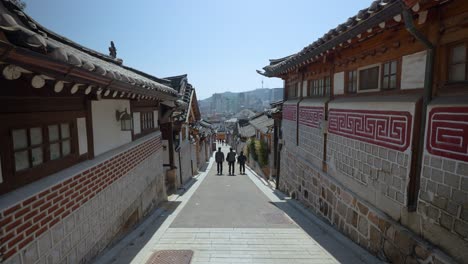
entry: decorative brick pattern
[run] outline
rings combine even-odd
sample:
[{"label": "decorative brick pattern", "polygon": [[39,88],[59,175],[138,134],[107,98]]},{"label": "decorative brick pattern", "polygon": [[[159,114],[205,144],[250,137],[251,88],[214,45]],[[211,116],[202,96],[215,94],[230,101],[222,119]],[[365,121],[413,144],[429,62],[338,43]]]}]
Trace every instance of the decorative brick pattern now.
[{"label": "decorative brick pattern", "polygon": [[426,146],[430,154],[458,160],[468,162],[468,107],[438,107],[432,109],[429,113],[427,134],[426,141],[427,139]]},{"label": "decorative brick pattern", "polygon": [[300,106],[299,111],[299,124],[315,128],[319,128],[321,123],[323,119],[324,112],[324,108],[322,107],[306,106]]},{"label": "decorative brick pattern", "polygon": [[[295,148],[285,147],[282,152],[280,190],[298,200],[315,213],[325,218],[330,223],[351,239],[374,254],[391,263],[446,263],[444,257],[439,255],[439,252],[433,250],[432,246],[422,241],[415,235],[382,213],[378,211],[372,206],[356,197],[342,186],[336,183],[334,179],[324,175],[298,157],[295,152]],[[344,140],[356,141],[340,137]]]},{"label": "decorative brick pattern", "polygon": [[282,111],[283,113],[283,120],[296,121],[297,119],[297,106],[295,105],[283,105]]},{"label": "decorative brick pattern", "polygon": [[[160,152],[161,144],[160,135],[142,143],[121,154],[115,156],[108,160],[45,190],[5,210],[0,213],[2,235],[1,240],[3,259],[8,259],[16,253],[24,250],[31,245],[38,245],[42,255],[45,251],[50,253],[49,258],[57,261],[64,258],[63,252],[67,251],[73,237],[71,230],[79,222],[82,228],[90,229],[96,229],[93,238],[83,243],[94,244],[101,238],[96,236],[103,234],[100,229],[104,225],[115,224],[109,220],[111,214],[118,218],[117,210],[112,211],[118,204],[112,203],[123,199],[127,203],[132,203],[148,185],[149,181],[137,183],[135,177],[122,177],[136,174],[150,165],[141,166],[146,162],[148,158]],[[76,211],[83,211],[84,207],[103,208],[95,212],[103,222],[89,222],[89,226],[84,227],[83,223],[76,219]],[[127,190],[115,190],[117,181],[121,182],[123,178],[135,187],[127,187]],[[162,169],[153,169],[151,177],[155,178],[157,173],[162,174]],[[51,234],[52,241],[41,243],[42,238]],[[66,249],[56,249],[49,251],[49,246],[53,244]],[[88,211],[81,215],[88,217],[92,213]],[[128,194],[124,197],[115,197],[124,193]],[[158,193],[165,192],[161,188]],[[79,235],[75,233],[75,240]],[[109,234],[115,235],[115,231]],[[137,187],[143,190],[136,190]],[[102,223],[110,221],[106,224]]]},{"label": "decorative brick pattern", "polygon": [[402,152],[344,137],[339,135],[329,134],[327,145],[327,163],[332,166],[339,172],[354,179],[370,188],[377,188],[379,192],[396,201],[403,206],[406,204],[406,187],[409,180],[409,166],[411,157],[407,154]]},{"label": "decorative brick pattern", "polygon": [[329,132],[335,134],[351,138],[400,151],[405,151],[410,144],[411,137],[412,117],[409,112],[395,111],[358,110],[344,109],[330,109],[328,118],[329,122]]},{"label": "decorative brick pattern", "polygon": [[287,145],[293,144],[295,145],[296,144],[296,140],[297,122],[295,121],[283,120],[282,123],[282,136],[284,140]]}]

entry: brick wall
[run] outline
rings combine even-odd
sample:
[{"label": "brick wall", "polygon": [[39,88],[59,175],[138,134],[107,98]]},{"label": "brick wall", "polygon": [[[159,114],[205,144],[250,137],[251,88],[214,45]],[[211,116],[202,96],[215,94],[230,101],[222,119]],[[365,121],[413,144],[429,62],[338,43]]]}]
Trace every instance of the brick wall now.
[{"label": "brick wall", "polygon": [[162,171],[161,142],[159,135],[150,138],[133,147],[75,175],[70,175],[67,179],[31,196],[0,212],[1,220],[0,226],[2,233],[1,241],[3,258],[9,263],[34,263],[40,260],[49,263],[58,263],[64,261],[71,263],[92,258],[98,251],[104,248],[126,223],[130,219],[139,218],[148,210],[160,201],[165,199],[164,178]]}]

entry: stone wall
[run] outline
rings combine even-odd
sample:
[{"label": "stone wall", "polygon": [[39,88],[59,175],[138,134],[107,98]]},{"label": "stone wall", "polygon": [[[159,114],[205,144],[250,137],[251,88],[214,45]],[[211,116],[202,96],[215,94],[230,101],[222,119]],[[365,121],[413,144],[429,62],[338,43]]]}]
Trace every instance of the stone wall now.
[{"label": "stone wall", "polygon": [[[162,167],[161,144],[160,133],[155,133],[116,150],[98,157],[93,160],[84,162],[62,172],[63,175],[55,175],[27,186],[38,190],[23,199],[0,211],[2,236],[1,240],[3,259],[7,263],[71,263],[88,262],[117,235],[133,225],[146,213],[166,197]],[[38,187],[55,180],[58,181],[39,191]],[[3,201],[11,201],[17,198],[6,195]]]},{"label": "stone wall", "polygon": [[294,151],[286,147],[282,151],[280,190],[287,193],[292,197],[297,199],[324,220],[354,241],[380,258],[395,263],[433,263],[451,263],[444,254],[434,250],[433,246],[423,240],[383,212],[362,199],[329,175],[325,174],[314,165],[299,157]]}]

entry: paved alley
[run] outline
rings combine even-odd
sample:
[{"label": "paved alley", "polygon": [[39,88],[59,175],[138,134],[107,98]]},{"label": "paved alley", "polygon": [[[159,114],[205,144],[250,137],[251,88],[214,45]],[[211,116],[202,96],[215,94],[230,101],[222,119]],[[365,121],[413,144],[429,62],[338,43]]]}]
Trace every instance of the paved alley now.
[{"label": "paved alley", "polygon": [[[226,163],[222,175],[216,175],[216,165],[211,162],[206,171],[195,178],[192,185],[181,195],[172,196],[167,204],[152,214],[142,225],[99,258],[96,263],[145,263],[154,252],[160,250],[194,250],[192,264],[210,263],[378,263],[379,261],[344,237],[338,238],[329,232],[336,232],[326,227],[318,219],[316,224],[302,212],[289,204],[290,201],[273,190],[262,180],[258,178],[247,168],[247,175],[240,175],[236,165],[236,176],[227,176],[228,169]],[[222,147],[225,153],[229,152],[229,147]]]}]

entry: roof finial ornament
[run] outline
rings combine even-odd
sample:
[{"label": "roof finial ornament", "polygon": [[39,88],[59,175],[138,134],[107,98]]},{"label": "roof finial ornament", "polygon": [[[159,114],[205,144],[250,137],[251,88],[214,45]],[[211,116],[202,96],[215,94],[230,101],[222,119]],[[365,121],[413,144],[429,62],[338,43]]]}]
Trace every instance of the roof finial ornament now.
[{"label": "roof finial ornament", "polygon": [[109,54],[112,58],[116,58],[117,54],[117,50],[115,46],[113,41],[110,42],[111,46],[109,48]]}]

